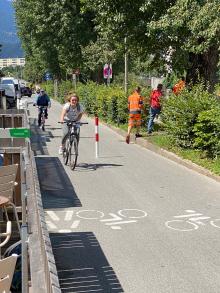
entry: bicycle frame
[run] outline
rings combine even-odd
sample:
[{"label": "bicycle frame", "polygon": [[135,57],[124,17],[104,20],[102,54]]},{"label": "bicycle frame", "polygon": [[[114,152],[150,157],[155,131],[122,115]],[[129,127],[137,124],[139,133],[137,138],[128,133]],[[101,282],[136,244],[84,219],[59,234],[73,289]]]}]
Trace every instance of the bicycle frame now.
[{"label": "bicycle frame", "polygon": [[80,126],[84,124],[89,124],[75,121],[65,121],[62,123],[66,123],[69,129],[68,132],[65,144],[65,147],[63,153],[63,157],[64,163],[66,166],[69,160],[69,165],[72,170],[74,170],[76,166],[78,155],[78,147],[80,136]]},{"label": "bicycle frame", "polygon": [[45,112],[47,108],[46,106],[38,106],[39,111],[41,111],[41,127],[44,132],[45,129]]}]

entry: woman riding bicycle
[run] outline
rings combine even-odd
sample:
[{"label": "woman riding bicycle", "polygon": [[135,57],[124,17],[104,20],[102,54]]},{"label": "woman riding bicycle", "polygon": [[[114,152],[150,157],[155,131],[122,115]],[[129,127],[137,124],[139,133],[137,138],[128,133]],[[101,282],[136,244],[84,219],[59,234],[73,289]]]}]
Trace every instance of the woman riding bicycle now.
[{"label": "woman riding bicycle", "polygon": [[62,154],[64,149],[66,139],[68,136],[69,129],[67,124],[62,122],[67,121],[80,121],[81,118],[83,114],[83,108],[81,104],[80,106],[79,99],[79,98],[76,93],[70,92],[67,96],[67,101],[68,101],[63,107],[61,114],[60,121],[62,123],[63,134],[60,148],[59,149],[59,154]]}]

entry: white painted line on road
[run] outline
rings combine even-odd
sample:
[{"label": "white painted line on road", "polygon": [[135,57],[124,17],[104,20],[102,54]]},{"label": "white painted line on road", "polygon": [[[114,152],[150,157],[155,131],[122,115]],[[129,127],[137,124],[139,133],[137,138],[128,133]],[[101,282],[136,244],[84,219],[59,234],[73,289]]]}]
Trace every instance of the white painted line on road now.
[{"label": "white painted line on road", "polygon": [[75,212],[71,211],[66,211],[66,212],[65,216],[64,221],[71,221],[72,217],[73,217],[73,213]]},{"label": "white painted line on road", "polygon": [[76,220],[72,223],[71,228],[72,229],[74,229],[78,227],[80,222],[80,220]]},{"label": "white painted line on road", "polygon": [[111,216],[113,217],[110,219],[105,219],[99,221],[104,222],[115,221],[122,220],[122,218],[113,213],[109,213],[110,217]]},{"label": "white painted line on road", "polygon": [[194,214],[190,214],[186,215],[174,216],[174,218],[185,218],[193,216],[202,216],[202,214],[201,213],[198,213]]},{"label": "white painted line on road", "polygon": [[121,230],[121,227],[119,226],[112,226],[111,228],[115,230]]},{"label": "white painted line on road", "polygon": [[62,233],[69,233],[73,231],[66,229],[62,229],[57,232]]},{"label": "white painted line on road", "polygon": [[[122,209],[124,210],[119,210],[118,213],[120,216],[130,218],[143,218],[147,216],[147,212],[146,212],[142,210],[136,209]],[[132,213],[133,215],[133,212],[136,213],[142,214],[140,215],[134,215],[129,216],[129,213]],[[123,214],[125,213],[128,215]]]},{"label": "white painted line on road", "polygon": [[105,225],[114,225],[125,224],[134,222],[138,222],[135,220],[132,220],[128,221],[122,221],[111,223],[105,223]]},{"label": "white painted line on road", "polygon": [[60,220],[59,217],[54,213],[56,212],[50,211],[46,211],[50,218],[54,221],[59,221]]},{"label": "white painted line on road", "polygon": [[[84,219],[98,219],[104,217],[104,213],[100,211],[96,210],[81,210],[83,211],[79,211],[76,213],[77,217]],[[86,216],[83,217],[82,215],[79,214],[81,214],[84,213],[88,215]],[[93,215],[89,216],[90,212]]]}]

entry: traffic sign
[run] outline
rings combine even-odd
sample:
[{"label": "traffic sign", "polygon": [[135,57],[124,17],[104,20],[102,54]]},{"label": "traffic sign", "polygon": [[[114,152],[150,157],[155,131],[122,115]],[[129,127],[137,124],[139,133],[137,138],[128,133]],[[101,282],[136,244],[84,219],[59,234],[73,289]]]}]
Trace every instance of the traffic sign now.
[{"label": "traffic sign", "polygon": [[105,64],[103,70],[103,77],[106,79],[112,79],[112,64]]},{"label": "traffic sign", "polygon": [[10,135],[11,137],[20,138],[30,138],[30,129],[24,128],[11,128],[10,130],[9,128]]}]

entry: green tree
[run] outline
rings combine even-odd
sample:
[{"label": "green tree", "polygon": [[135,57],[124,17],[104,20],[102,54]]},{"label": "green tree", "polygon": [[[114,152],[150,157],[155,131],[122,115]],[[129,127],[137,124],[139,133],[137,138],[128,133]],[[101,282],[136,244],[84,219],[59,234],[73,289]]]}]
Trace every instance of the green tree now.
[{"label": "green tree", "polygon": [[42,68],[46,71],[50,71],[55,77],[60,78],[65,76],[67,72],[77,67],[79,67],[82,61],[81,52],[81,46],[86,46],[89,41],[93,38],[93,26],[91,22],[91,17],[87,10],[81,10],[81,5],[80,1],[58,0],[49,0],[45,2],[44,0],[18,0],[14,2],[16,12],[16,16],[19,34],[26,54],[27,64],[30,63],[30,68],[32,65],[36,68],[36,63],[39,62]]},{"label": "green tree", "polygon": [[[185,69],[187,73],[187,80],[195,83],[202,78],[213,87],[216,82],[216,78],[217,66],[219,58],[219,41],[220,25],[219,0],[159,0],[151,1],[145,0],[129,1],[119,0],[115,1],[109,0],[89,0],[91,5],[96,13],[96,26],[98,31],[105,31],[110,39],[119,42],[123,42],[123,38],[127,36],[127,41],[130,51],[134,51],[146,61],[151,55],[151,66],[158,68],[167,63],[166,57],[168,51],[172,50],[172,64],[173,70],[181,72]],[[164,66],[163,71],[166,71]]]}]

